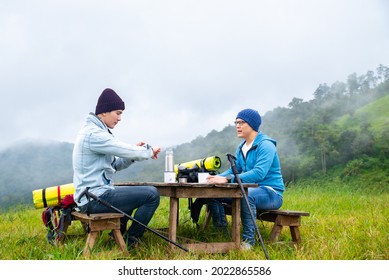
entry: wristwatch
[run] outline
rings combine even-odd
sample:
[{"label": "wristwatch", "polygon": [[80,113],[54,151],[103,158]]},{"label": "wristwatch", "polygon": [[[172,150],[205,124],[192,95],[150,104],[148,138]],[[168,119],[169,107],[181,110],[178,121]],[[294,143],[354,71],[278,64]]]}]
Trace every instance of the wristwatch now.
[{"label": "wristwatch", "polygon": [[227,183],[231,183],[232,178],[231,174],[228,174],[225,178],[227,179]]}]

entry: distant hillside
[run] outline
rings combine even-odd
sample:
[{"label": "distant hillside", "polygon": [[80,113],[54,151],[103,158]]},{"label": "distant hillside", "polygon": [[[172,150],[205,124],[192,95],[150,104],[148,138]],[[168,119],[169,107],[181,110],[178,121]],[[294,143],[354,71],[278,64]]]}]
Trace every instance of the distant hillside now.
[{"label": "distant hillside", "polygon": [[31,190],[45,187],[53,185],[63,184],[72,180],[71,159],[72,144],[66,143],[37,143],[33,141],[19,142],[5,150],[1,151],[0,155],[1,159],[0,166],[2,173],[0,177],[0,208],[19,202],[29,202],[31,199]]},{"label": "distant hillside", "polygon": [[360,108],[356,110],[351,114],[345,115],[339,120],[338,125],[351,129],[355,129],[359,128],[359,124],[362,122],[370,121],[371,130],[375,134],[380,134],[384,129],[389,127],[389,94]]},{"label": "distant hillside", "polygon": [[[385,80],[380,76],[381,84],[374,83],[374,75],[350,76],[347,83],[337,82],[330,86],[320,85],[314,93],[314,99],[307,102],[297,98],[292,100],[287,108],[277,108],[263,115],[261,130],[270,137],[276,139],[285,183],[306,177],[326,175],[328,170],[339,167],[344,170],[343,174],[353,174],[367,169],[373,164],[379,164],[379,168],[387,169],[389,154],[389,109],[389,68],[386,68]],[[0,168],[2,172],[0,178],[0,210],[19,203],[32,204],[32,190],[39,189],[72,182],[72,164],[71,160],[73,143],[40,143],[32,141],[18,143],[0,152]],[[222,161],[221,172],[230,167],[225,154],[234,152],[241,139],[237,138],[235,126],[228,125],[220,131],[213,130],[204,137],[200,136],[188,143],[184,143],[174,147],[174,163],[182,163],[211,156],[219,156]],[[137,163],[126,169],[115,174],[115,181],[163,181],[164,165],[164,150],[158,160],[150,160]]]}]

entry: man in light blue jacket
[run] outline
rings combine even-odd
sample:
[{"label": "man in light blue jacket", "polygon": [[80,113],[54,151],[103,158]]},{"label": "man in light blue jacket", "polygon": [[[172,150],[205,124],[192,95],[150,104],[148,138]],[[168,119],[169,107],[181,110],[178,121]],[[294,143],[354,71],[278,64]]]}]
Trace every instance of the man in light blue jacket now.
[{"label": "man in light blue jacket", "polygon": [[[255,218],[258,210],[273,210],[278,209],[282,206],[283,200],[283,193],[285,189],[281,172],[280,163],[276,147],[276,141],[258,131],[261,124],[261,118],[258,112],[252,109],[244,109],[238,113],[235,122],[238,137],[245,139],[238,147],[235,154],[236,158],[236,166],[242,183],[254,183],[259,185],[258,188],[248,188],[248,200],[252,212]],[[241,216],[243,228],[242,237],[242,245],[243,249],[250,249],[255,243],[255,226],[252,221],[250,213],[244,201],[241,202]],[[231,199],[208,199],[208,204],[213,221],[214,226],[224,228],[228,225],[225,219],[224,208],[221,203],[224,202],[230,203]],[[232,168],[216,176],[209,176],[207,180],[210,183],[221,183],[236,182]]]},{"label": "man in light blue jacket", "polygon": [[[125,105],[123,101],[114,90],[107,88],[101,94],[97,103],[95,113],[91,113],[87,116],[85,124],[80,131],[75,142],[73,153],[73,166],[74,176],[73,181],[75,188],[74,199],[81,211],[91,213],[116,212],[94,200],[88,201],[86,196],[81,194],[87,189],[93,194],[131,216],[137,208],[134,218],[147,226],[159,205],[160,197],[157,189],[152,186],[114,186],[112,179],[114,173],[128,167],[135,162],[150,159],[156,159],[160,151],[160,147],[153,147],[142,142],[135,145],[126,144],[115,139],[111,131],[121,119]],[[128,218],[124,216],[121,220],[121,231],[128,247],[134,247],[144,234],[145,228],[134,222],[127,230]]]}]

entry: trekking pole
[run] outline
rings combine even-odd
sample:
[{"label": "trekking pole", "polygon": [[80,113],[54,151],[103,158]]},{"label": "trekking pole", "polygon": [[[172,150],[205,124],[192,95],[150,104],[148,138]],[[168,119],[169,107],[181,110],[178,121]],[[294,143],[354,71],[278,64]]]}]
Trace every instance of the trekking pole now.
[{"label": "trekking pole", "polygon": [[256,220],[251,210],[246,193],[243,186],[239,176],[238,177],[238,173],[235,162],[236,158],[232,155],[227,153],[227,157],[231,165],[231,167],[235,177],[236,182],[237,181],[243,195],[245,202],[250,214],[252,221],[254,225],[261,244],[267,260],[269,259],[268,253],[258,227],[256,223]]},{"label": "trekking pole", "polygon": [[127,217],[132,221],[137,223],[146,229],[150,231],[165,240],[183,250],[188,253],[188,249],[170,239],[156,231],[139,221],[134,218],[111,204],[104,200],[103,200],[94,194],[90,193],[87,188],[80,196],[81,198],[84,194],[88,197],[90,197],[97,201],[103,205],[116,211],[122,214]]}]

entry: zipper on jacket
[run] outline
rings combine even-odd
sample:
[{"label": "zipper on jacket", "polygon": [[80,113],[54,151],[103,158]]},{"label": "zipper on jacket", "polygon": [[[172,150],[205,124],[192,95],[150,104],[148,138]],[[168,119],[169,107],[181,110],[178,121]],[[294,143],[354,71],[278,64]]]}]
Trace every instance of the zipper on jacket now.
[{"label": "zipper on jacket", "polygon": [[242,145],[240,148],[240,152],[243,158],[244,162],[244,172],[248,171],[247,170],[247,161],[246,161],[248,153],[253,150],[257,148],[258,145],[255,145],[253,146],[247,151],[246,156],[244,154],[242,150]]}]

